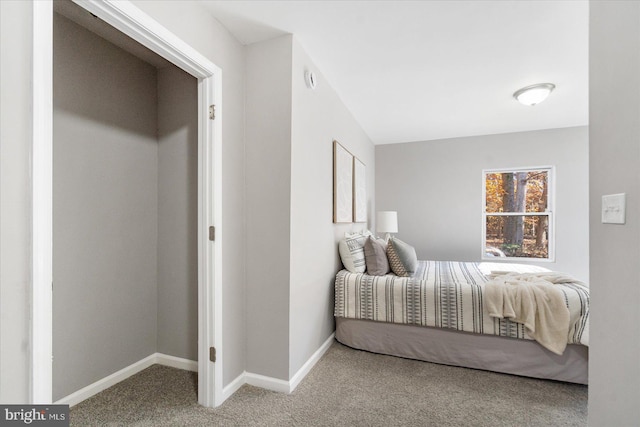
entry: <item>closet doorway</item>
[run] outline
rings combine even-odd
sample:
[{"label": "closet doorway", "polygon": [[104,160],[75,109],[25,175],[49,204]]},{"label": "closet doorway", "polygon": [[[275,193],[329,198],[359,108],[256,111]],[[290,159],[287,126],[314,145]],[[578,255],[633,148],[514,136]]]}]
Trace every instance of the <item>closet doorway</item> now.
[{"label": "closet doorway", "polygon": [[[71,71],[52,60],[53,22],[66,28],[62,33],[56,28],[57,42],[79,43],[76,37],[92,25],[81,26],[55,13],[52,1],[34,2],[34,83],[39,73],[43,79],[34,84],[33,297],[32,372],[32,397],[34,402],[50,402],[66,392],[53,387],[52,349],[66,344],[58,341],[59,329],[52,326],[53,313],[60,319],[65,310],[53,304],[65,296],[73,300],[70,309],[82,314],[77,322],[93,322],[94,326],[78,328],[85,334],[96,333],[83,353],[88,362],[77,368],[85,379],[105,374],[92,366],[92,359],[114,350],[101,364],[129,367],[136,357],[155,347],[154,357],[164,349],[186,347],[179,330],[162,338],[157,330],[172,328],[172,299],[189,298],[171,289],[172,273],[182,268],[197,286],[190,307],[197,310],[197,319],[190,317],[198,348],[177,356],[182,359],[197,359],[199,404],[212,407],[222,402],[222,363],[210,361],[211,347],[221,348],[221,307],[220,288],[221,238],[219,229],[215,241],[210,239],[210,228],[220,221],[221,205],[220,121],[210,119],[210,105],[220,106],[221,75],[217,67],[128,2],[77,1],[81,8],[66,1],[56,3],[55,8],[71,7],[106,30],[124,33],[158,56],[157,82],[151,67],[123,66],[120,79],[108,83],[94,79],[107,78],[107,64],[117,68],[123,63],[113,49],[104,50],[91,58],[92,47],[77,45],[65,51],[65,60],[88,59],[90,78],[64,85],[52,78],[53,68],[57,73]],[[55,293],[57,276],[63,271],[76,273],[76,289],[102,284],[98,294],[73,299],[72,294]],[[183,92],[191,92],[191,118],[188,127],[174,121],[176,105],[185,101]],[[180,223],[191,230],[189,246],[167,249],[174,241],[172,223]],[[58,190],[73,181],[75,203],[65,203]],[[85,266],[102,262],[109,264],[115,258],[123,268],[111,268],[109,274]],[[61,264],[54,251],[81,242]],[[100,307],[100,300],[125,314],[121,320],[109,315],[109,307]],[[147,332],[131,333],[137,319],[148,325]],[[113,103],[130,91],[132,95],[120,111]],[[65,150],[53,149],[53,137],[65,139]],[[70,114],[79,125],[71,133],[65,128]],[[82,90],[91,100],[85,104],[73,98]],[[72,111],[56,111],[55,122],[46,122],[54,111],[53,106]],[[70,372],[72,364],[56,370],[57,374]],[[113,348],[120,346],[132,350],[121,355]],[[190,148],[174,141],[191,138]],[[155,115],[163,119],[155,125],[147,119]],[[116,202],[112,212],[101,202]],[[94,208],[79,212],[84,201]],[[101,325],[100,321],[111,318],[115,325]],[[179,212],[186,205],[191,206],[189,213]],[[74,173],[63,168],[74,163]],[[80,158],[86,151],[93,153],[89,158]],[[157,112],[150,104],[156,96]],[[129,56],[143,57],[134,49]],[[70,230],[75,222],[81,225],[77,230]],[[105,143],[104,134],[115,136]],[[120,343],[117,331],[124,331]],[[174,261],[184,255],[184,263]],[[169,260],[163,270],[161,260]],[[177,158],[182,164],[169,163]],[[156,86],[155,96],[149,88]],[[140,303],[150,296],[148,304]]]}]

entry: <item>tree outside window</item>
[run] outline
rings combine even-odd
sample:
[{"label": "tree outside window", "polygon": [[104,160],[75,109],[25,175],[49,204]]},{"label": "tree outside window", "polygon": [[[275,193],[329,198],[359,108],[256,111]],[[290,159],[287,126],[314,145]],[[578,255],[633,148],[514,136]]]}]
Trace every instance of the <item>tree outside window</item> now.
[{"label": "tree outside window", "polygon": [[553,259],[553,221],[550,203],[552,199],[552,167],[547,167],[536,168],[484,171],[483,254],[484,259],[508,258]]}]

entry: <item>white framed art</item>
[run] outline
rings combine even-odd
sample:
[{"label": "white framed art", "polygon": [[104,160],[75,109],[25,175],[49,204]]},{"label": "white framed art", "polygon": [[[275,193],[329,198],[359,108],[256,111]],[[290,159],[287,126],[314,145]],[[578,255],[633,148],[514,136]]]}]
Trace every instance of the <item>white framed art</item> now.
[{"label": "white framed art", "polygon": [[337,141],[334,140],[334,189],[333,193],[334,199],[333,223],[351,223],[353,220],[353,162],[354,156]]},{"label": "white framed art", "polygon": [[367,206],[366,183],[366,166],[362,161],[355,157],[353,159],[353,222],[360,223],[367,222]]}]

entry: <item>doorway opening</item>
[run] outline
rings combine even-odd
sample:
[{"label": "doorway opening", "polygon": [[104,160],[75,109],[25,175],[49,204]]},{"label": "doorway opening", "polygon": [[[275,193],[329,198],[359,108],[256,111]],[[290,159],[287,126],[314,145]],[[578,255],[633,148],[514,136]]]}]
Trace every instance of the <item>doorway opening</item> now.
[{"label": "doorway opening", "polygon": [[[158,81],[170,81],[169,86],[174,87],[177,80],[197,79],[194,97],[196,118],[190,128],[196,132],[192,170],[186,174],[196,181],[191,196],[195,200],[193,212],[182,221],[193,229],[191,249],[198,254],[192,258],[197,264],[190,273],[197,279],[197,346],[198,400],[201,405],[213,407],[222,402],[222,362],[220,356],[214,364],[209,357],[211,347],[221,349],[221,300],[220,296],[221,258],[221,234],[219,229],[215,241],[209,240],[209,228],[219,223],[221,210],[221,168],[220,123],[209,119],[209,106],[214,105],[220,110],[221,74],[217,67],[130,3],[89,1],[77,3],[89,19],[101,19],[99,25],[125,34],[146,49],[172,64]],[[53,42],[53,5],[51,1],[34,2],[34,92],[33,263],[32,401],[46,403],[53,401],[53,369],[52,365],[53,331],[53,293],[52,289],[54,248],[53,239],[53,214],[70,213],[54,207],[58,201],[53,199],[53,155],[53,58],[51,53]],[[92,253],[99,254],[100,245],[107,243],[92,239],[89,230],[101,222],[91,223],[91,213],[77,217],[89,221],[88,227],[72,239],[82,241],[88,261]],[[131,128],[141,124],[138,116],[149,112],[134,108],[122,115]],[[157,239],[158,245],[157,258],[173,259],[172,254],[159,246],[163,240],[171,240],[159,225]],[[84,165],[87,171],[98,171],[96,163],[107,162],[111,146]],[[162,214],[161,202],[156,199],[158,207],[156,224],[160,224],[160,216],[176,218],[169,200]],[[91,186],[85,186],[84,194],[99,200],[110,190],[108,185],[96,189],[103,194],[91,194]],[[107,329],[104,336],[93,342],[93,346],[119,345],[107,339],[114,334]],[[175,183],[169,175],[163,180],[158,172],[157,186],[170,187]],[[90,144],[95,133],[85,129],[85,134],[72,137]],[[128,193],[132,200],[144,199],[146,192],[142,186],[137,193]],[[103,172],[105,182],[122,178],[121,174]],[[170,149],[162,151],[158,149],[158,158],[175,156]],[[145,226],[143,221],[134,222],[129,234]],[[151,170],[146,179],[152,187],[153,166],[152,162],[147,165]],[[92,114],[100,115],[101,102],[96,102],[97,108]],[[136,129],[132,133],[137,139],[144,133]],[[137,253],[132,263],[144,263]],[[134,239],[121,251],[132,250]],[[173,129],[166,128],[164,134],[172,136]],[[67,152],[72,156],[78,152],[71,147]],[[80,308],[91,314],[91,305]],[[180,195],[181,189],[173,188],[173,194]],[[87,90],[92,93],[94,85],[88,83]],[[104,99],[110,96],[109,91],[101,93]],[[183,71],[191,76],[184,79]],[[129,364],[125,357],[120,363]],[[136,212],[141,219],[145,213]],[[121,301],[124,307],[128,301]],[[113,213],[118,216],[116,207]]]}]

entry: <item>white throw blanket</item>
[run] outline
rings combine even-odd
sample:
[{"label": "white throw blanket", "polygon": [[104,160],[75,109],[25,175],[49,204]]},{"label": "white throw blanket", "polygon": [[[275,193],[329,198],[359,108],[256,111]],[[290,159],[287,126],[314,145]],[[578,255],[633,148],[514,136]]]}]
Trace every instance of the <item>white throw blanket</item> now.
[{"label": "white throw blanket", "polygon": [[567,283],[581,283],[572,277],[557,272],[519,273],[491,274],[492,280],[485,284],[485,301],[490,317],[507,318],[524,325],[528,334],[546,348],[555,353],[561,355],[566,347],[568,339],[570,316],[563,294],[554,284]]}]

